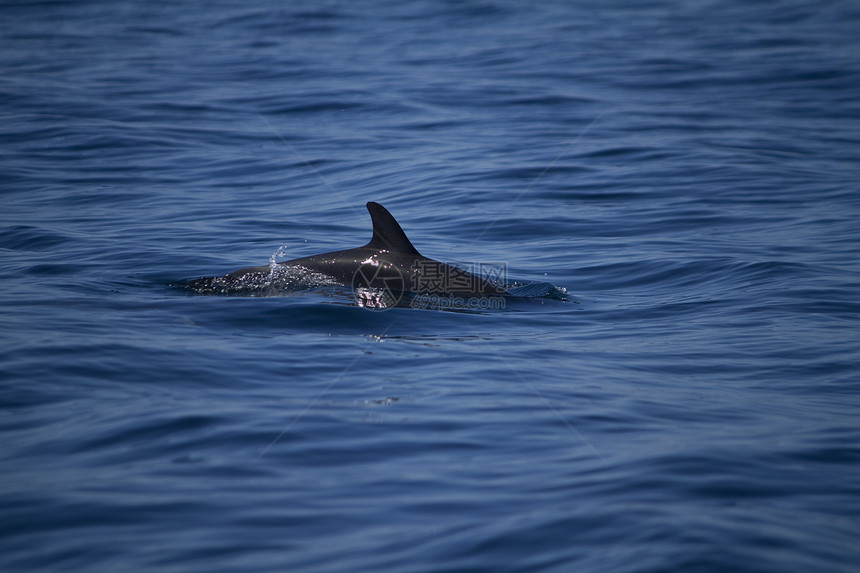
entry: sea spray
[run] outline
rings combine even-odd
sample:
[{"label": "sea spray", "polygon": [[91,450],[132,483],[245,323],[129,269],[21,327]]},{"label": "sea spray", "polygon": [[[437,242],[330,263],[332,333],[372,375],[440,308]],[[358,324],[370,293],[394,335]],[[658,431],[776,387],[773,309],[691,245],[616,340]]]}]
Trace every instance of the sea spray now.
[{"label": "sea spray", "polygon": [[285,256],[288,248],[288,244],[284,244],[274,251],[270,257],[269,272],[269,281],[272,282],[275,278],[278,268],[278,259]]}]

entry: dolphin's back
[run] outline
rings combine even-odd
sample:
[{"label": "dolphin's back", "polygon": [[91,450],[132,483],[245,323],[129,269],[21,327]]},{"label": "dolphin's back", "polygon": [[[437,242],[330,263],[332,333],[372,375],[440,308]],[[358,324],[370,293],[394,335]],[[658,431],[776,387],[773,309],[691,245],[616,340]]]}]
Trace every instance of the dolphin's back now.
[{"label": "dolphin's back", "polygon": [[[402,290],[419,294],[429,294],[467,296],[508,295],[506,291],[485,280],[462,269],[423,256],[414,247],[397,221],[382,205],[369,201],[366,205],[372,219],[373,231],[371,240],[362,247],[336,251],[290,260],[275,265],[244,268],[222,277],[206,277],[188,282],[186,286],[198,292],[219,293],[259,289],[260,285],[271,286],[272,281],[286,273],[277,270],[291,271],[294,267],[297,272],[289,272],[285,275],[292,280],[297,273],[317,273],[341,285],[356,287],[356,277],[366,277],[369,270],[373,280],[367,286],[376,287],[378,283],[390,289],[392,276],[399,276],[400,280],[395,282]],[[378,269],[385,271],[380,276]]]}]

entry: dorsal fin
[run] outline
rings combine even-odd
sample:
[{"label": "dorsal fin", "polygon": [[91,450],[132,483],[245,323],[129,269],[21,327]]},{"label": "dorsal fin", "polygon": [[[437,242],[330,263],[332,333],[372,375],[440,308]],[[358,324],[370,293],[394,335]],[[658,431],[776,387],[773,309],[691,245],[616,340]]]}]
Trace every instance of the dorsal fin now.
[{"label": "dorsal fin", "polygon": [[382,205],[374,202],[368,202],[366,206],[372,218],[373,234],[371,241],[364,247],[376,249],[417,255],[421,255],[413,246],[396,220]]}]

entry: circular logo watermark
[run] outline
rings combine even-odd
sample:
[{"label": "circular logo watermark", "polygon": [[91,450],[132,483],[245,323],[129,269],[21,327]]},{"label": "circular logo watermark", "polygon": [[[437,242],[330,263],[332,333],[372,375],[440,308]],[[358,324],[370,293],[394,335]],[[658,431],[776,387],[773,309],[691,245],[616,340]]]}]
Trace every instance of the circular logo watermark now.
[{"label": "circular logo watermark", "polygon": [[353,275],[352,285],[354,298],[357,304],[362,307],[382,310],[396,306],[400,301],[406,288],[406,282],[401,272],[396,266],[378,258],[374,257],[362,263]]}]

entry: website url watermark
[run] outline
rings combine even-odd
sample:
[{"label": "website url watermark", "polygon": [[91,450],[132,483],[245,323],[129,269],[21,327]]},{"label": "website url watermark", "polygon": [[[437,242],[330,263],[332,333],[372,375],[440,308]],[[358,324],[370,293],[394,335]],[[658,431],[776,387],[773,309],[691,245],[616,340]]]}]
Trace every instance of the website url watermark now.
[{"label": "website url watermark", "polygon": [[473,264],[462,267],[428,259],[417,260],[408,266],[387,261],[384,257],[375,256],[363,262],[354,275],[352,282],[354,297],[360,307],[375,309],[385,309],[395,307],[406,307],[419,309],[446,309],[493,310],[505,308],[507,273],[506,265]]},{"label": "website url watermark", "polygon": [[462,297],[450,295],[426,294],[421,294],[413,297],[408,306],[415,309],[427,309],[440,310],[453,309],[476,310],[499,310],[505,308],[506,300],[503,296],[467,297]]}]

